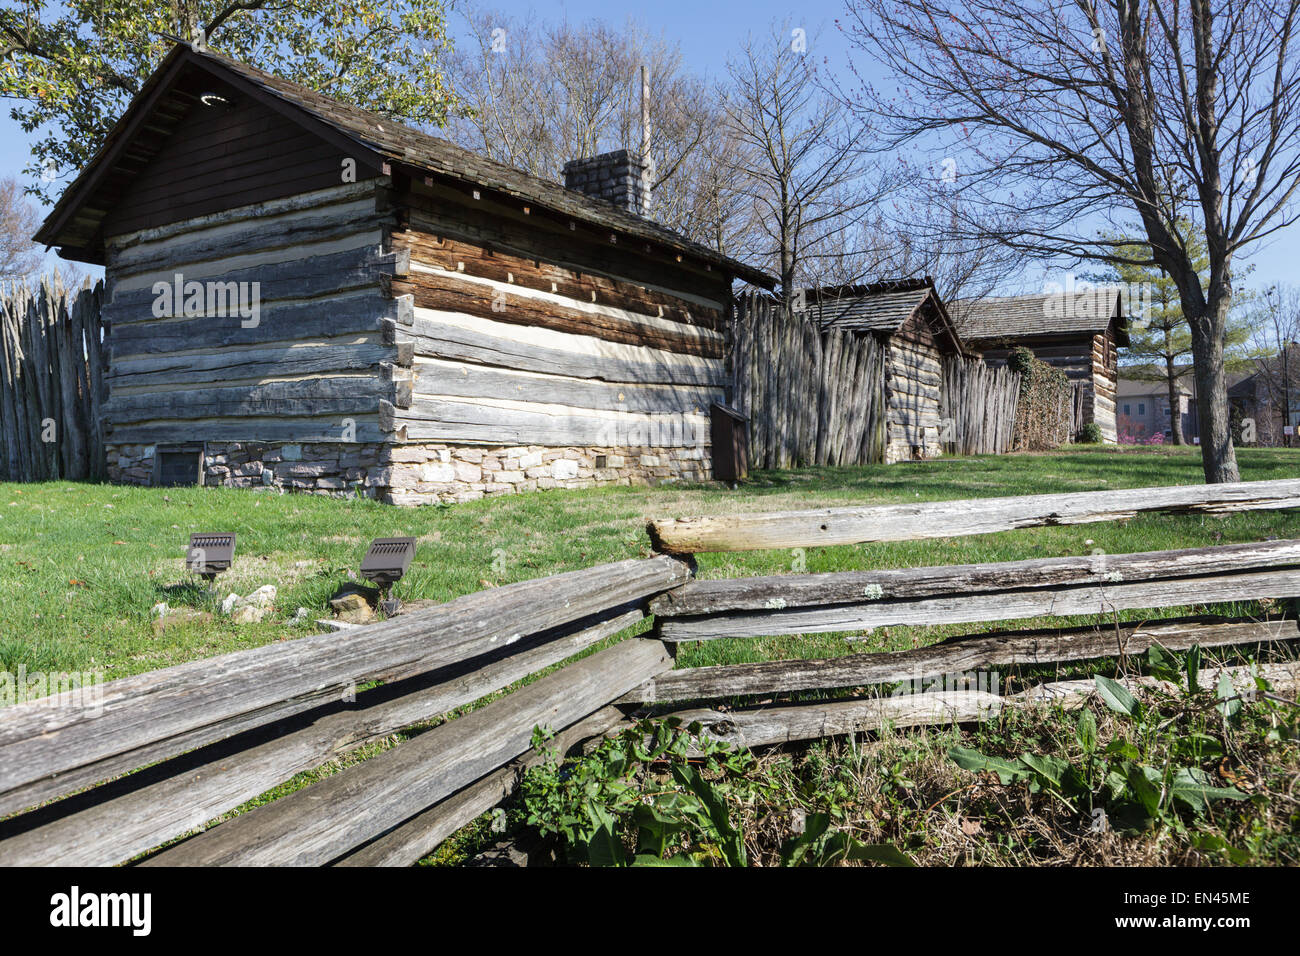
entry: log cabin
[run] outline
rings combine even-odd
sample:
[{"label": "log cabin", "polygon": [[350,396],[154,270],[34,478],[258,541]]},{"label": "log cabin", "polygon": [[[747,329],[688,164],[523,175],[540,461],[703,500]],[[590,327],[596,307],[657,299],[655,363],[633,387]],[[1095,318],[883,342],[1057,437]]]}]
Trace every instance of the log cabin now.
[{"label": "log cabin", "polygon": [[806,292],[805,303],[822,331],[837,330],[878,337],[883,350],[883,434],[879,443],[885,464],[936,457],[942,453],[941,396],[944,357],[965,353],[946,308],[929,277],[850,286],[828,287]]},{"label": "log cabin", "polygon": [[65,191],[35,237],[68,259],[105,266],[107,358],[105,424],[109,479],[129,483],[259,485],[412,504],[464,501],[488,494],[543,488],[710,478],[709,408],[724,399],[725,330],[733,280],[771,288],[771,277],[670,231],[647,217],[645,168],[625,151],[584,158],[566,166],[566,186],[539,179],[434,137],[210,52],[177,45],[153,73],[89,164]]},{"label": "log cabin", "polygon": [[1098,424],[1103,442],[1117,443],[1116,388],[1118,373],[1118,348],[1129,346],[1128,319],[1121,290],[1097,287],[1071,295],[1058,292],[954,301],[950,306],[963,340],[972,350],[981,353],[989,367],[1004,365],[1012,348],[1026,347],[1043,361],[1064,371],[1074,387],[1074,432],[1091,422]]}]

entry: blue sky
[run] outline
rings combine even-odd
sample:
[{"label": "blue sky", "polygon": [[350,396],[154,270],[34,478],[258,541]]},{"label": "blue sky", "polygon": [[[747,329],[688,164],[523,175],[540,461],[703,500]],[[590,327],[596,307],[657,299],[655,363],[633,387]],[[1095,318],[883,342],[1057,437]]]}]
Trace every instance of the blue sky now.
[{"label": "blue sky", "polygon": [[[767,0],[661,0],[651,4],[621,0],[558,0],[540,3],[503,0],[482,5],[514,18],[533,12],[547,20],[567,20],[575,24],[599,18],[615,26],[633,19],[649,31],[679,45],[686,67],[697,73],[714,78],[722,77],[727,57],[747,34],[766,34],[774,22],[805,28],[810,39],[810,54],[825,59],[828,69],[845,78],[850,55],[862,74],[885,86],[888,82],[862,54],[851,54],[833,22],[843,13],[842,0],[810,0],[797,4]],[[1283,232],[1238,262],[1239,275],[1245,266],[1254,266],[1244,284],[1255,287],[1294,282],[1296,253],[1300,250],[1300,224]],[[0,119],[0,171],[17,176],[29,161],[30,139],[9,117],[6,109]],[[1041,283],[1035,275],[1010,279],[1004,293],[1036,289]],[[453,38],[460,29],[460,17],[452,13]]]}]

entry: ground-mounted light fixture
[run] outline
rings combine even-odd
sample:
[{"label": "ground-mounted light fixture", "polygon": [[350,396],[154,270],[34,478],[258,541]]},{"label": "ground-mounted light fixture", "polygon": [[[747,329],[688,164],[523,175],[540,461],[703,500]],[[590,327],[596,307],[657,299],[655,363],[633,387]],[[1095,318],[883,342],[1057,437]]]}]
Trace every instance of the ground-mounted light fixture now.
[{"label": "ground-mounted light fixture", "polygon": [[360,569],[361,575],[376,585],[380,591],[382,608],[387,615],[395,614],[400,606],[400,601],[388,596],[392,585],[403,577],[413,558],[416,548],[416,537],[391,537],[373,539],[364,557]]},{"label": "ground-mounted light fixture", "polygon": [[210,583],[215,579],[216,575],[229,569],[233,560],[235,548],[235,533],[195,533],[190,535],[190,541],[186,556],[186,565],[189,570],[198,574]]}]

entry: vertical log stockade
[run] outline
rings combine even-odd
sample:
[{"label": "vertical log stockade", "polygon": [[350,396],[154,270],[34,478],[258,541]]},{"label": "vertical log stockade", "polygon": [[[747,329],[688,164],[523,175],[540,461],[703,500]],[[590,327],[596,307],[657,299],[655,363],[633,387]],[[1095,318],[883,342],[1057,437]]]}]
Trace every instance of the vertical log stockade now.
[{"label": "vertical log stockade", "polygon": [[[1294,617],[1202,618],[1116,624],[1116,610],[1300,596],[1300,539],[1137,554],[1066,557],[991,564],[694,581],[689,553],[833,545],[981,534],[1037,526],[1121,520],[1144,514],[1215,514],[1300,507],[1300,479],[656,521],[648,529],[659,554],[507,585],[343,633],[317,635],[193,662],[0,709],[0,850],[0,864],[114,865],[138,858],[157,864],[399,865],[420,859],[456,830],[508,797],[530,761],[533,728],[549,726],[566,749],[627,727],[636,713],[671,713],[701,724],[709,736],[750,747],[893,726],[977,721],[1046,699],[1073,707],[1089,689],[1078,682],[1047,683],[1005,697],[991,686],[917,686],[939,676],[1139,653],[1158,643],[1166,648],[1262,646],[1300,639]],[[982,633],[899,653],[852,653],[826,660],[787,660],[675,669],[672,648],[678,641],[840,630],[851,641],[880,624],[984,623],[1077,615],[1097,615],[1097,627]],[[297,775],[414,725],[429,722],[568,660],[550,674],[379,754],[213,827],[209,822]],[[1300,679],[1300,664],[1262,661],[1254,671],[1290,694]],[[813,702],[752,706],[746,702],[810,690],[837,691]],[[1254,675],[1230,667],[1221,673],[1244,686]],[[627,638],[574,662],[571,657],[621,636]],[[655,616],[655,630],[641,634],[648,613]]]},{"label": "vertical log stockade", "polygon": [[805,314],[794,314],[767,297],[751,292],[738,301],[733,324],[731,362],[733,404],[749,418],[751,466],[759,468],[789,468],[795,465],[858,465],[882,461],[884,445],[884,351],[875,338],[843,332],[822,332]]},{"label": "vertical log stockade", "polygon": [[936,447],[957,454],[1000,454],[1011,450],[1021,376],[1007,367],[990,368],[978,357],[927,352],[906,338],[912,328],[887,336],[835,328],[820,329],[808,313],[793,313],[768,297],[751,292],[740,298],[735,309],[730,356],[733,405],[749,418],[750,462],[754,467],[780,469],[803,465],[863,465],[910,458],[912,445]]},{"label": "vertical log stockade", "polygon": [[103,297],[103,284],[71,291],[49,276],[34,289],[25,283],[15,283],[0,292],[0,439],[0,481],[34,481],[64,478],[98,480],[105,477],[104,438],[101,427],[105,377],[103,329],[99,312]]}]

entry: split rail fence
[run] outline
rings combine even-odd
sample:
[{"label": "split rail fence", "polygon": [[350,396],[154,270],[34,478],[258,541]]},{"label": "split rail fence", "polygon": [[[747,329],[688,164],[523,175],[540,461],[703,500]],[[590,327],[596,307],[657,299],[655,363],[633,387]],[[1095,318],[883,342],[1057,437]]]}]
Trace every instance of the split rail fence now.
[{"label": "split rail fence", "polygon": [[[700,552],[806,547],[972,535],[1039,526],[1123,520],[1142,514],[1217,514],[1300,507],[1300,479],[654,521],[648,530],[660,554],[491,589],[354,630],[287,641],[113,681],[88,700],[74,691],[0,710],[0,864],[143,865],[398,865],[411,863],[509,795],[529,761],[534,727],[550,727],[567,750],[617,730],[646,709],[700,721],[710,736],[751,747],[907,724],[977,721],[1032,700],[1079,701],[1088,688],[1080,682],[1049,683],[1014,696],[959,688],[895,695],[859,691],[966,671],[1138,654],[1157,642],[1171,650],[1300,640],[1295,619],[1237,620],[1218,618],[1116,625],[1115,611],[1300,596],[1300,539],[1137,554],[1056,558],[974,565],[694,581],[689,555]],[[999,622],[1071,615],[1101,616],[1099,626],[981,634],[904,652],[675,669],[673,650],[678,642],[792,633],[862,631],[883,625]],[[291,778],[364,746],[442,716],[445,722],[302,788],[210,827],[211,822]],[[655,629],[605,647],[473,710],[453,712],[613,638],[652,613]],[[1279,688],[1295,688],[1300,666],[1263,664]],[[791,697],[807,691],[838,691],[859,696],[799,702]],[[752,695],[787,698],[775,706],[745,705]]]},{"label": "split rail fence", "polygon": [[103,283],[72,294],[47,277],[35,290],[23,283],[13,284],[0,295],[0,436],[4,440],[0,458],[0,480],[18,481],[103,479],[106,475],[102,411],[105,394],[105,351],[100,310],[103,298]]}]

